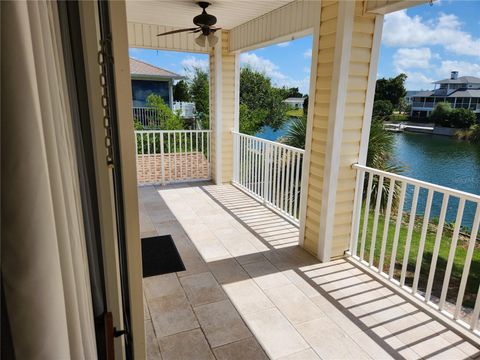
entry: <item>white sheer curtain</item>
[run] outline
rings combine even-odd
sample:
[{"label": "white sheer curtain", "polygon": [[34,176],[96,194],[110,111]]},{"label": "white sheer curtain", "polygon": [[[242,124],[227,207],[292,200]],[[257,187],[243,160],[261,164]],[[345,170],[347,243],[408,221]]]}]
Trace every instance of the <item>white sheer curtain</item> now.
[{"label": "white sheer curtain", "polygon": [[14,1],[1,3],[2,60],[1,64],[2,94],[2,145],[2,270],[7,310],[9,315],[14,348],[17,359],[96,359],[96,348],[86,250],[74,145],[56,2],[38,1],[32,2]]}]

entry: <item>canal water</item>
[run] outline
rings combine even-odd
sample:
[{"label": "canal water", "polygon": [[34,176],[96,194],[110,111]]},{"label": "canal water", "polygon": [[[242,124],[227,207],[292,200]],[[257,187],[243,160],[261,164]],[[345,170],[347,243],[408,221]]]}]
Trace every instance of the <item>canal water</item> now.
[{"label": "canal water", "polygon": [[[392,158],[393,162],[404,167],[403,175],[436,184],[475,194],[480,195],[480,148],[465,141],[443,136],[424,134],[420,134],[404,132],[395,134],[395,149]],[[464,213],[462,225],[466,227],[471,227],[475,211],[475,205],[467,201]],[[459,199],[452,197],[449,201],[447,211],[446,222],[455,222]],[[433,200],[432,217],[439,217],[442,200],[442,196],[436,192]],[[420,214],[424,212],[427,194],[423,190],[419,197],[419,203],[417,210]],[[407,195],[407,210],[409,212],[413,189],[409,187]]]},{"label": "canal water", "polygon": [[[432,183],[475,194],[480,195],[480,147],[461,140],[443,136],[403,132],[395,134],[395,148],[392,157],[392,162],[404,168],[403,175]],[[265,128],[255,136],[274,141],[285,134],[289,125],[288,121],[284,127],[276,131],[269,128]],[[457,198],[451,197],[448,204],[446,220],[449,224],[455,221],[459,202]],[[467,201],[462,222],[463,226],[470,228],[473,222],[475,205]],[[442,201],[442,195],[435,192],[433,200],[431,218],[439,218]],[[417,210],[419,215],[424,213],[427,195],[427,190],[421,190]],[[410,211],[413,194],[413,187],[408,187],[407,191],[405,211]]]}]

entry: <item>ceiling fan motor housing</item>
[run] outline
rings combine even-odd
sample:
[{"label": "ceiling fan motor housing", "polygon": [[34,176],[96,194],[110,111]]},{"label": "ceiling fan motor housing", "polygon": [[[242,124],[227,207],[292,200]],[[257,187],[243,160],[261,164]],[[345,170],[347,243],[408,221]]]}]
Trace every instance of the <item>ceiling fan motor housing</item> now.
[{"label": "ceiling fan motor housing", "polygon": [[207,2],[199,2],[198,4],[203,10],[201,14],[194,17],[193,22],[196,25],[203,28],[204,27],[210,27],[216,24],[217,20],[217,18],[213,15],[207,13],[205,9],[211,4]]}]

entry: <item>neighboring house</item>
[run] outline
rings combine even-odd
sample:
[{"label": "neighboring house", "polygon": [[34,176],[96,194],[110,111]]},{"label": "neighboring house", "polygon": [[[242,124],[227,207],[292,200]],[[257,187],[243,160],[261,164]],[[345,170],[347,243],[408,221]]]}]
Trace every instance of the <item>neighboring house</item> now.
[{"label": "neighboring house", "polygon": [[422,91],[420,90],[415,90],[411,91],[407,91],[406,93],[405,100],[407,104],[408,105],[412,105],[413,101],[413,97],[418,93]]},{"label": "neighboring house", "polygon": [[144,62],[136,59],[130,58],[130,70],[132,82],[132,93],[133,107],[147,107],[146,100],[149,95],[153,93],[161,96],[167,105],[171,108],[173,108],[173,80],[183,79],[183,76],[153,65]]},{"label": "neighboring house", "polygon": [[283,102],[290,106],[291,107],[296,109],[301,108],[303,108],[303,106],[305,99],[304,97],[292,97],[285,99]]},{"label": "neighboring house", "polygon": [[480,118],[480,78],[472,76],[466,76],[458,77],[458,71],[452,71],[450,79],[445,79],[434,82],[434,89],[430,91],[421,91],[416,93],[412,98],[412,107],[411,114],[412,118],[421,119],[428,117],[438,103],[443,102],[447,102],[451,104],[452,108],[465,108],[470,109],[475,112],[478,118]]}]

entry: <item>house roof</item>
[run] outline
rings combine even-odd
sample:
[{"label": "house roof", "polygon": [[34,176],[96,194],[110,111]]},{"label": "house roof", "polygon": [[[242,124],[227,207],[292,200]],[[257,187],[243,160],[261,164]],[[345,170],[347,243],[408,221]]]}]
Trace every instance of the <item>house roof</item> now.
[{"label": "house roof", "polygon": [[432,91],[420,91],[416,92],[413,96],[416,97],[427,97],[432,95],[435,93]]},{"label": "house roof", "polygon": [[290,97],[286,99],[285,98],[284,102],[304,102],[305,100],[305,98],[303,97]]},{"label": "house roof", "polygon": [[182,79],[183,76],[153,65],[147,63],[136,59],[130,58],[130,71],[132,78],[137,78],[160,79]]},{"label": "house roof", "polygon": [[467,97],[480,98],[480,89],[469,89],[465,90],[460,90],[456,91],[447,97]]},{"label": "house roof", "polygon": [[472,83],[479,84],[480,82],[480,78],[472,76],[462,76],[455,79],[445,79],[433,82],[435,83],[433,84],[465,84]]}]

